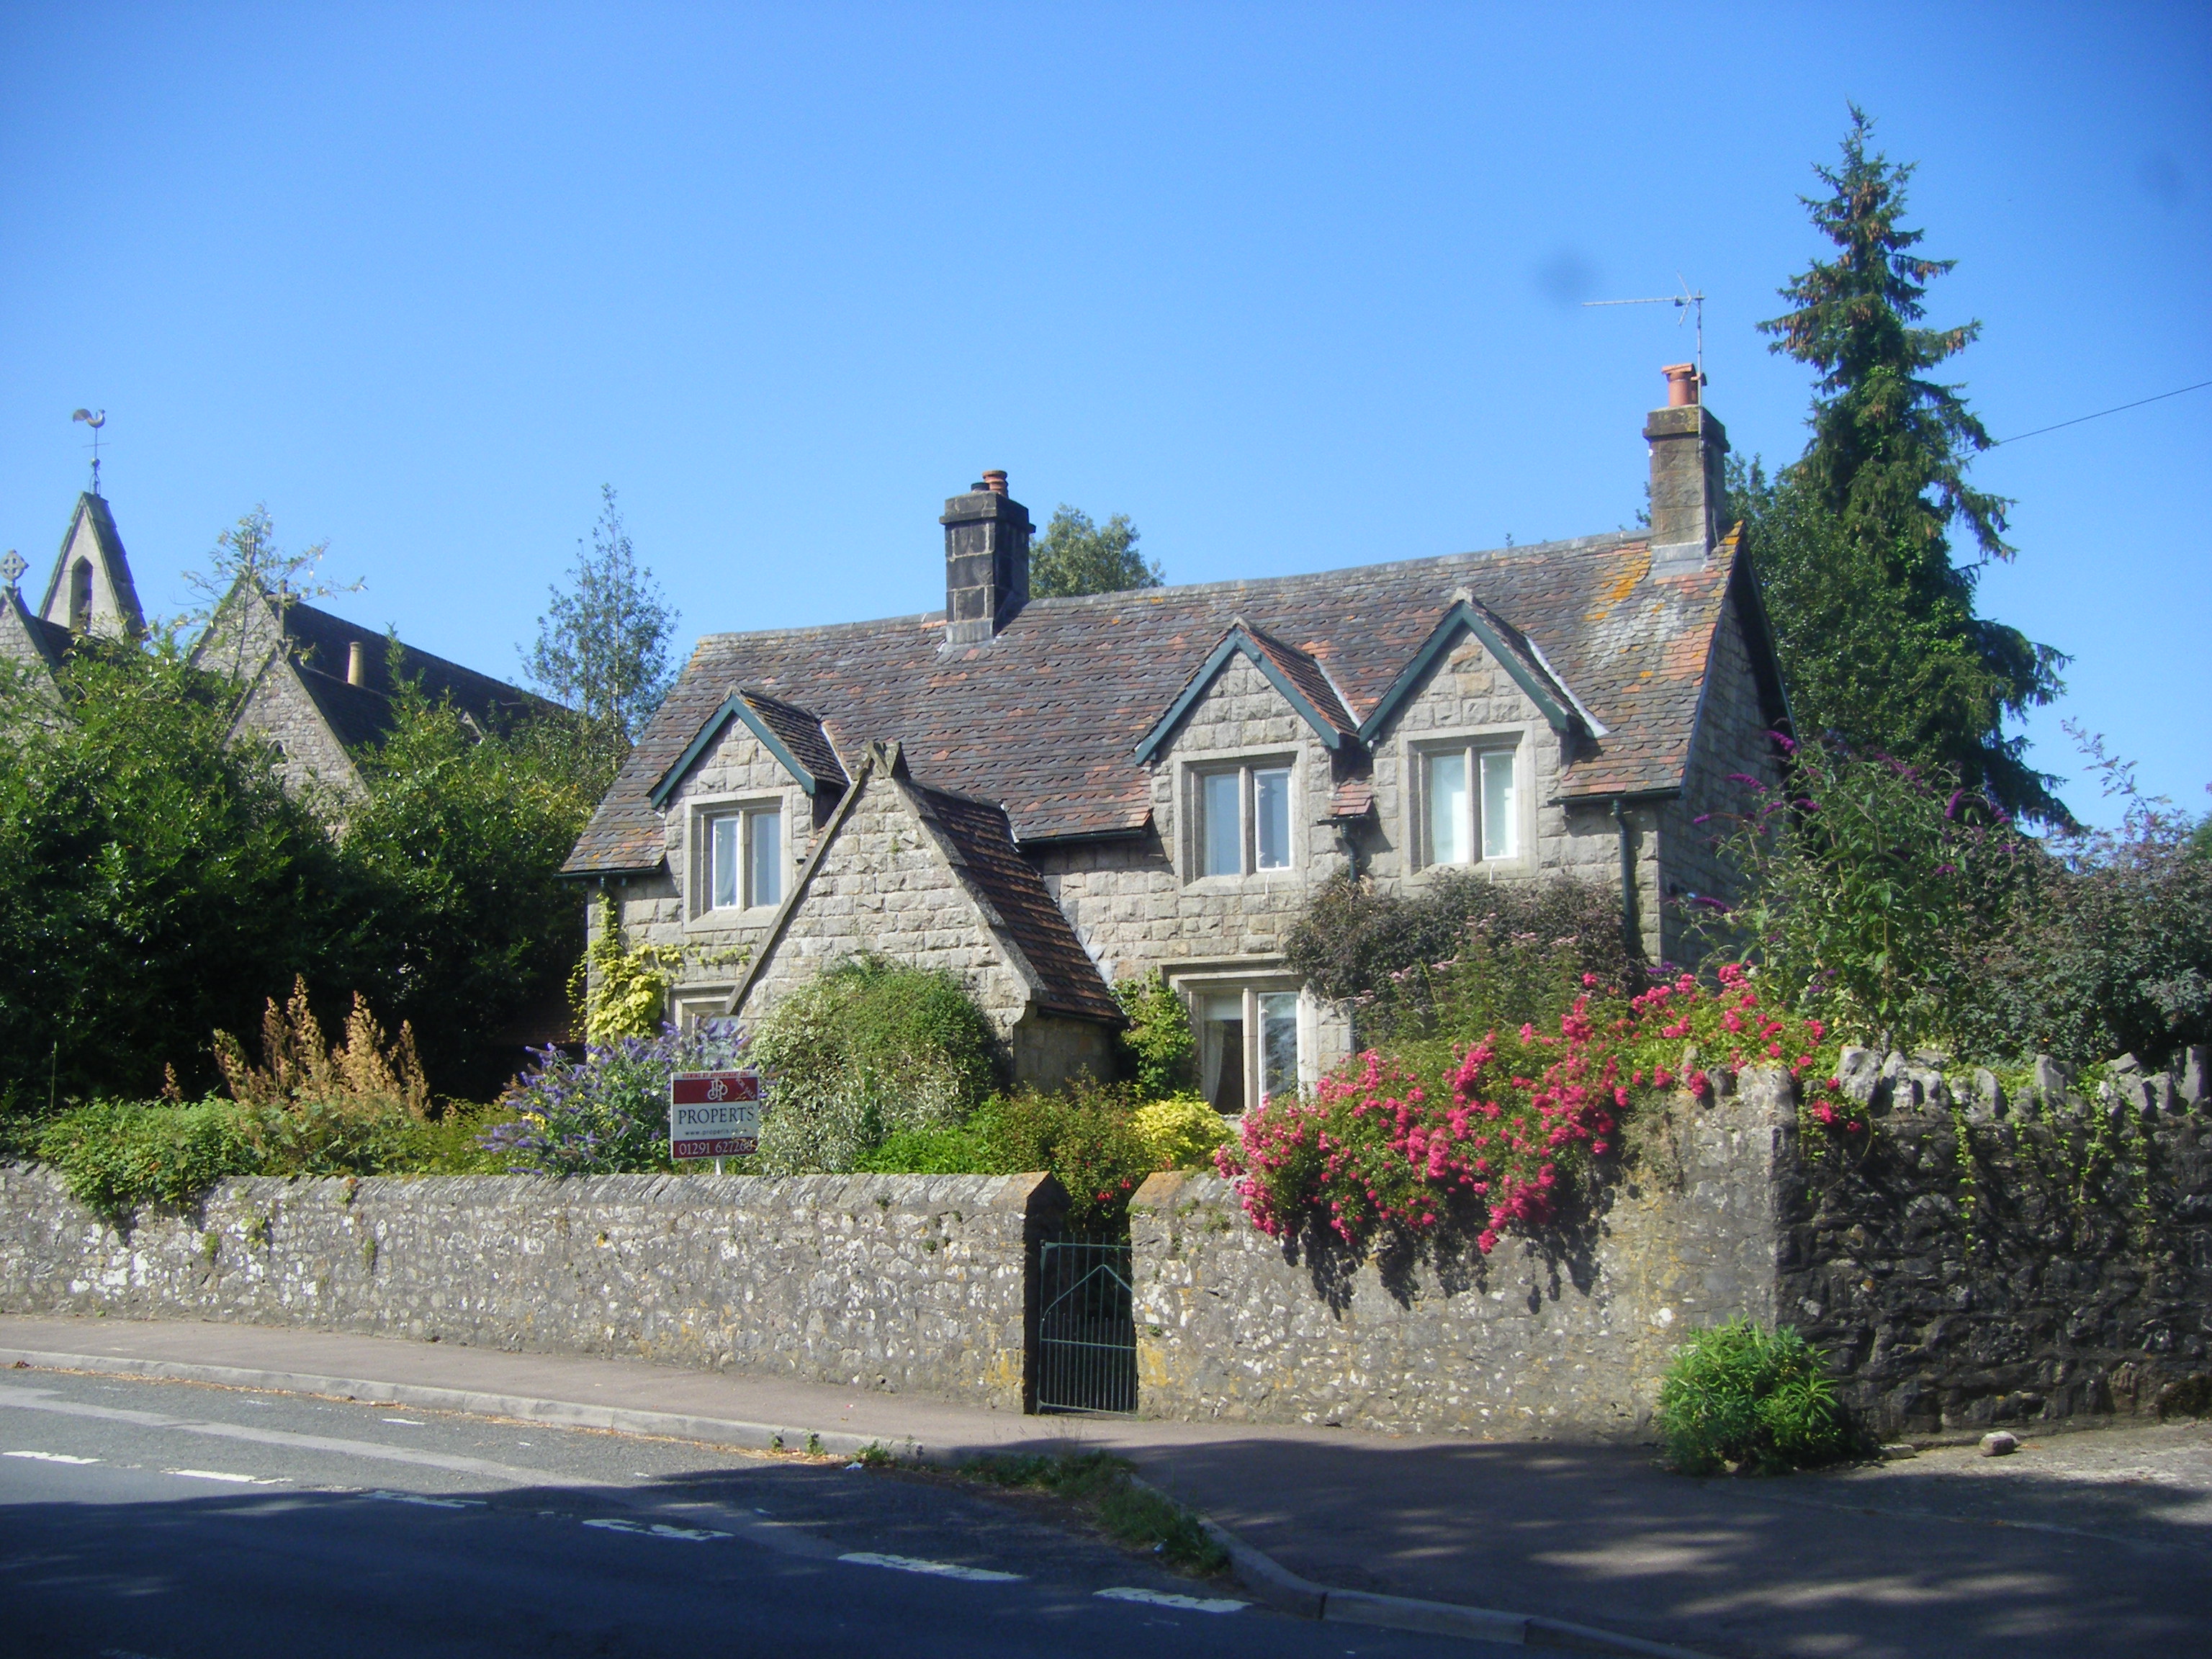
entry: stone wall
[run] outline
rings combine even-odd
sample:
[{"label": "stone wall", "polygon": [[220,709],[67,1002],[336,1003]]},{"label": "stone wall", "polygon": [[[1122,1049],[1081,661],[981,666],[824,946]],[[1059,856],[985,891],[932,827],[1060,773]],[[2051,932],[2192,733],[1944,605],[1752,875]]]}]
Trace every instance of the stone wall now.
[{"label": "stone wall", "polygon": [[1670,902],[1644,909],[1644,921],[1655,932],[1661,960],[1692,961],[1698,952],[1690,930],[1696,916],[1685,902],[1692,893],[1731,899],[1738,890],[1739,873],[1717,844],[1728,828],[1727,817],[1747,810],[1753,794],[1739,779],[1751,775],[1772,787],[1780,781],[1780,770],[1736,600],[1730,595],[1717,628],[1697,732],[1687,763],[1682,794],[1655,807]]},{"label": "stone wall", "polygon": [[0,1167],[0,1310],[286,1324],[522,1350],[627,1356],[692,1366],[729,1367],[856,1387],[930,1395],[1016,1412],[1024,1405],[1029,1242],[1056,1224],[1065,1199],[1049,1176],[592,1177],[561,1181],[530,1176],[222,1182],[189,1214],[145,1214],[122,1232],[77,1204],[50,1170]]},{"label": "stone wall", "polygon": [[1598,1210],[1547,1249],[1510,1237],[1486,1259],[1472,1251],[1350,1264],[1290,1251],[1251,1227],[1230,1182],[1213,1176],[1154,1176],[1139,1191],[1131,1213],[1141,1407],[1146,1415],[1195,1419],[1322,1423],[1392,1431],[1444,1431],[1492,1436],[1631,1437],[1646,1425],[1673,1344],[1682,1330],[1735,1317],[1774,1318],[1779,1194],[1795,1156],[1797,1112],[1786,1076],[1750,1073],[1741,1092],[1703,1108],[1686,1101],[1648,1124],[1630,1176],[1603,1192]]},{"label": "stone wall", "polygon": [[1908,1105],[1882,1115],[1864,1157],[1837,1152],[1809,1158],[1784,1195],[1780,1316],[1833,1355],[1842,1395],[1886,1437],[2158,1408],[2160,1392],[2212,1374],[2212,1126],[2201,1113],[2069,1101],[2052,1113]]}]

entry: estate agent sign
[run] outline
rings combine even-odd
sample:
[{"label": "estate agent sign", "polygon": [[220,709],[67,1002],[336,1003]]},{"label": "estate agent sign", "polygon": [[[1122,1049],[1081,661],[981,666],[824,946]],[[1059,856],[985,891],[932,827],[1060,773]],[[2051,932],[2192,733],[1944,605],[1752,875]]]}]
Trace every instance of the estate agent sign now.
[{"label": "estate agent sign", "polygon": [[756,1069],[676,1074],[671,1083],[671,1156],[676,1161],[714,1159],[753,1154],[757,1151],[760,1117],[760,1078]]}]

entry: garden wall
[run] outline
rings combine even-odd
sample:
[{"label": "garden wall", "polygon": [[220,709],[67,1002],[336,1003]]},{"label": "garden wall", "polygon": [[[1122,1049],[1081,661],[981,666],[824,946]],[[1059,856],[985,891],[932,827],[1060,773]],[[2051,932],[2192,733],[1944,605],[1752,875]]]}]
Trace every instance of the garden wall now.
[{"label": "garden wall", "polygon": [[924,1393],[1016,1412],[1024,1407],[1030,1240],[1056,1224],[1065,1199],[1048,1176],[735,1177],[699,1176],[224,1181],[191,1214],[143,1214],[122,1231],[76,1202],[51,1170],[0,1167],[0,1310],[200,1318],[304,1326],[523,1350],[628,1356],[692,1366],[725,1366],[874,1389]]},{"label": "garden wall", "polygon": [[1645,1121],[1630,1177],[1601,1190],[1600,1208],[1544,1247],[1510,1234],[1486,1259],[1468,1246],[1401,1261],[1294,1254],[1249,1224],[1231,1183],[1214,1176],[1153,1176],[1137,1193],[1132,1212],[1140,1401],[1145,1415],[1184,1419],[1323,1423],[1393,1431],[1445,1431],[1500,1436],[1632,1437],[1647,1423],[1673,1344],[1683,1330],[1741,1315],[1774,1319],[1781,1203],[1797,1142],[1795,1093],[1785,1074],[1747,1073],[1741,1091],[1703,1108],[1686,1100]]},{"label": "garden wall", "polygon": [[1621,1177],[1598,1193],[1595,1212],[1545,1246],[1509,1235],[1487,1260],[1466,1249],[1356,1263],[1289,1250],[1249,1224],[1231,1183],[1214,1177],[1155,1176],[1139,1192],[1132,1212],[1141,1404],[1146,1415],[1508,1436],[1638,1437],[1645,1431],[1663,1370],[1682,1332],[1739,1315],[1795,1326],[1828,1354],[1840,1397],[1882,1438],[2212,1407],[2212,1125],[2201,1112],[2060,1097],[2051,1110],[1902,1107],[1875,1116],[1871,1137],[1800,1137],[1794,1087],[1784,1074],[1752,1073],[1734,1096],[1639,1114]]},{"label": "garden wall", "polygon": [[2212,1125],[2200,1113],[2060,1097],[2048,1111],[2014,1106],[2007,1116],[1913,1107],[1888,1112],[1863,1156],[1838,1151],[1808,1160],[1786,1197],[1778,1303],[1782,1317],[1832,1354],[1841,1395],[1884,1437],[2087,1416],[2212,1406]]}]

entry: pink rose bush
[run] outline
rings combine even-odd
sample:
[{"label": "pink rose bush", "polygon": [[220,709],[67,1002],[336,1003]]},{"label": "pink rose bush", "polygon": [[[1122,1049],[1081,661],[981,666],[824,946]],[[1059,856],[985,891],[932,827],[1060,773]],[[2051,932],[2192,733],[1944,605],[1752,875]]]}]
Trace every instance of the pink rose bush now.
[{"label": "pink rose bush", "polygon": [[1622,1122],[1638,1103],[1678,1091],[1710,1099],[1717,1067],[1784,1066],[1800,1079],[1808,1127],[1826,1134],[1861,1130],[1832,1076],[1834,1050],[1822,1022],[1765,1008],[1747,971],[1729,964],[1710,988],[1686,973],[1631,998],[1601,992],[1590,975],[1553,1033],[1528,1026],[1447,1046],[1443,1061],[1428,1065],[1369,1049],[1322,1080],[1311,1097],[1279,1097],[1246,1115],[1239,1136],[1216,1153],[1217,1168],[1236,1183],[1247,1216],[1269,1237],[1296,1237],[1314,1231],[1356,1249],[1384,1231],[1421,1236],[1455,1214],[1474,1224],[1478,1248],[1487,1255],[1507,1231],[1535,1232],[1553,1223],[1618,1146]]}]

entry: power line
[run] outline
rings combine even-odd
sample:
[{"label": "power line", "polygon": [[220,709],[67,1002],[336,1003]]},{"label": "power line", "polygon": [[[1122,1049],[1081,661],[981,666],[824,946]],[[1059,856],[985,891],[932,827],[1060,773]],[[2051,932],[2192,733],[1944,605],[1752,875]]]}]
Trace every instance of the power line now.
[{"label": "power line", "polygon": [[2009,438],[1993,441],[1990,447],[1996,447],[2110,415],[2168,398],[2212,386],[2212,379],[2196,384],[2044,428],[2017,434]]}]

